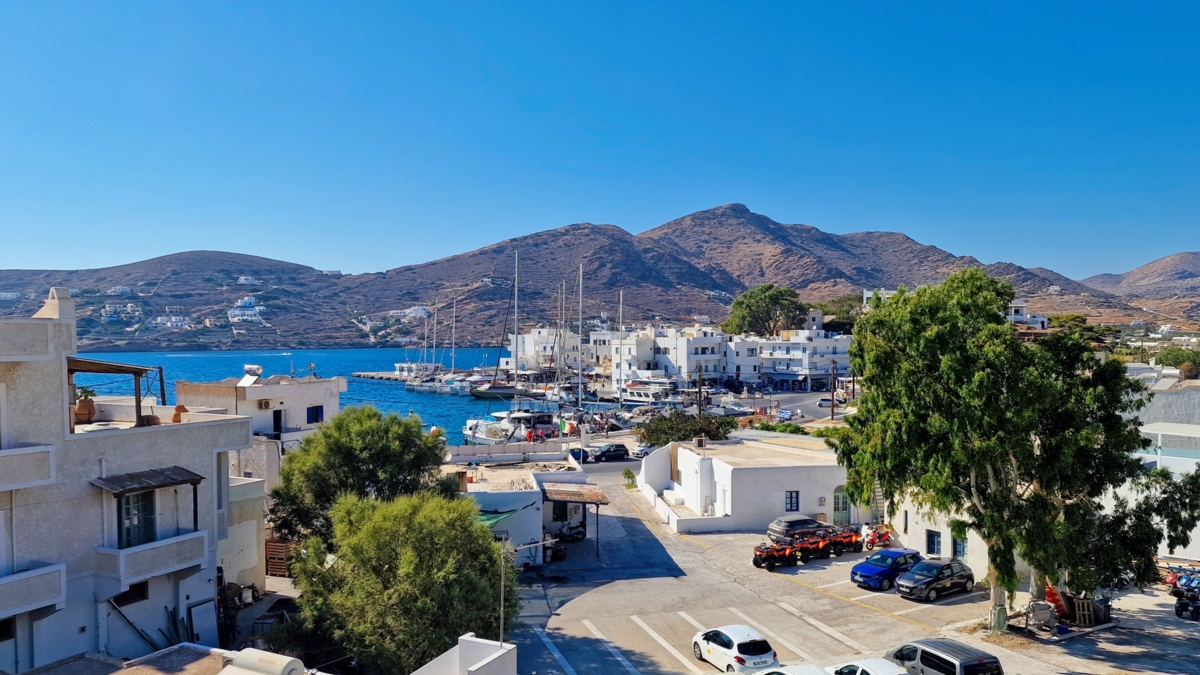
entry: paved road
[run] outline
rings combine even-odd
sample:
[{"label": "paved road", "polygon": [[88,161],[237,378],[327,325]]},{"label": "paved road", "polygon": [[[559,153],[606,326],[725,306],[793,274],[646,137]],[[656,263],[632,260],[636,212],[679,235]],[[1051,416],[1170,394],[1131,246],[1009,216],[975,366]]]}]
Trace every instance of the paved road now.
[{"label": "paved road", "polygon": [[[599,561],[592,538],[569,548],[569,559],[522,575],[524,608],[511,639],[519,645],[519,674],[560,672],[566,675],[626,675],[705,674],[716,670],[691,656],[692,637],[701,629],[730,624],[751,624],[768,638],[784,663],[812,663],[827,667],[860,656],[877,656],[910,640],[943,634],[957,626],[973,623],[985,614],[987,599],[984,593],[956,594],[931,603],[909,601],[893,593],[872,592],[848,582],[849,568],[868,554],[848,554],[770,573],[750,565],[751,549],[763,536],[752,533],[678,535],[668,532],[640,492],[626,489],[618,471],[636,462],[585,465],[591,479],[603,486],[612,504],[601,508]],[[1085,637],[1046,652],[1016,651],[980,641],[980,636],[954,633],[955,638],[1000,655],[1008,675],[1115,672],[1103,662],[1119,657],[1120,642],[1099,652],[1083,650]],[[1133,655],[1140,672],[1188,673],[1195,663],[1157,659],[1143,651]]]}]

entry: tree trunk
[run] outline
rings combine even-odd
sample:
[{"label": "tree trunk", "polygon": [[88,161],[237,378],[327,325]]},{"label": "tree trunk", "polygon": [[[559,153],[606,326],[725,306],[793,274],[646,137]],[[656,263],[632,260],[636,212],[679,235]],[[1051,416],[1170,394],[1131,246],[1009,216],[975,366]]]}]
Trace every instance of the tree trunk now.
[{"label": "tree trunk", "polygon": [[1006,593],[999,583],[997,570],[989,562],[988,573],[988,579],[991,596],[991,603],[988,616],[988,626],[990,630],[1007,630],[1007,620],[1008,614],[1006,606]]},{"label": "tree trunk", "polygon": [[1047,577],[1034,568],[1031,572],[1030,589],[1031,600],[1045,601],[1045,589],[1047,582]]}]

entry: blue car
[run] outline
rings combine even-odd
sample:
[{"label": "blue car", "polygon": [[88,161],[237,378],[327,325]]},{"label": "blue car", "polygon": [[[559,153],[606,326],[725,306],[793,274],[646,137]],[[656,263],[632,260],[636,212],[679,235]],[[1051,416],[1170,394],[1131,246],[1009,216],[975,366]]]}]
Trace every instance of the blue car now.
[{"label": "blue car", "polygon": [[854,566],[851,571],[851,580],[858,585],[885,591],[890,590],[899,576],[907,572],[924,558],[916,551],[911,549],[879,550],[862,562]]},{"label": "blue car", "polygon": [[587,462],[590,456],[587,450],[580,448],[573,448],[569,450],[570,455],[578,462],[582,464]]}]

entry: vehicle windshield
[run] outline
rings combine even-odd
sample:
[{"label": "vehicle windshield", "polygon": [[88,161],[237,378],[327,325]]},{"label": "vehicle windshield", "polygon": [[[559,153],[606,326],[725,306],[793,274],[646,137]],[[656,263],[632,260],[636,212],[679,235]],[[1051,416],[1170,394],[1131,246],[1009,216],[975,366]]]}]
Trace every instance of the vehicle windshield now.
[{"label": "vehicle windshield", "polygon": [[996,662],[986,663],[963,664],[962,669],[963,675],[1004,675],[1003,669],[1000,663]]},{"label": "vehicle windshield", "polygon": [[941,569],[940,566],[929,563],[922,562],[912,569],[912,573],[915,575],[928,578],[932,578],[937,576]]},{"label": "vehicle windshield", "polygon": [[874,565],[881,567],[891,567],[893,560],[893,558],[884,553],[880,552],[881,553],[876,553],[869,557],[865,562]]},{"label": "vehicle windshield", "polygon": [[772,522],[772,526],[782,527],[785,528],[789,526],[792,521],[788,519],[782,518],[778,518]]},{"label": "vehicle windshield", "polygon": [[738,652],[743,655],[748,656],[759,656],[772,652],[772,648],[766,640],[756,640],[744,642],[738,644]]}]

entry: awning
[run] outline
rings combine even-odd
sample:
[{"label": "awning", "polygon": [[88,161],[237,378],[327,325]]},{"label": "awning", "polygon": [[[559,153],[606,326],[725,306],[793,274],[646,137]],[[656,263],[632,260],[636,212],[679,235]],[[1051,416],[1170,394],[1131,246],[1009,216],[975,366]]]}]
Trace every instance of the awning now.
[{"label": "awning", "polygon": [[104,374],[119,374],[135,376],[143,376],[156,369],[151,367],[147,367],[125,364],[101,361],[76,357],[67,357],[67,365],[69,374],[78,372]]},{"label": "awning", "polygon": [[541,487],[545,501],[605,505],[609,503],[600,486],[592,484],[576,483],[543,483]]},{"label": "awning", "polygon": [[90,483],[113,494],[118,497],[132,492],[138,492],[187,484],[195,486],[204,480],[203,476],[178,466],[114,475],[92,479]]},{"label": "awning", "polygon": [[517,512],[517,510],[511,510],[513,511],[501,512],[485,513],[481,512],[477,518],[478,522],[487,526],[490,528],[500,521]]}]

